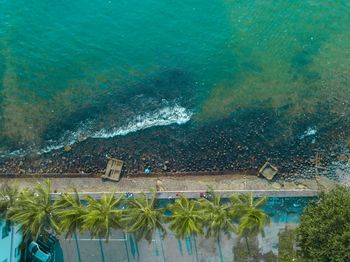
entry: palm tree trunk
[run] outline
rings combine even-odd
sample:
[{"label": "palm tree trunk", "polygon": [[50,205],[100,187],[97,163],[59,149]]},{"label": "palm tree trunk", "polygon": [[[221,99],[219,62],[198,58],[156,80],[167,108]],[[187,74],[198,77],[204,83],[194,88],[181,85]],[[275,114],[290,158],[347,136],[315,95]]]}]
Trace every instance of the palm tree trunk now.
[{"label": "palm tree trunk", "polygon": [[182,242],[181,238],[178,238],[178,248],[181,255],[182,257],[183,255],[183,251],[182,244],[181,240]]},{"label": "palm tree trunk", "polygon": [[77,239],[77,235],[75,231],[73,234],[73,238],[74,238],[77,250],[78,260],[80,262],[81,262],[81,257],[79,244]]},{"label": "palm tree trunk", "polygon": [[128,248],[127,245],[127,237],[128,235],[124,233],[123,232],[124,236],[124,240],[125,239],[124,243],[127,257],[127,261],[129,262],[130,261]]},{"label": "palm tree trunk", "polygon": [[196,255],[196,261],[198,262],[199,260],[197,246],[196,236],[194,235],[193,234],[194,242],[195,249]]},{"label": "palm tree trunk", "polygon": [[138,246],[138,242],[135,236],[136,235],[129,235],[130,237],[130,246],[131,250],[135,249],[134,250],[134,251],[132,251],[131,251],[133,255],[134,259],[135,257],[135,252],[136,252],[137,257],[137,261],[139,262],[140,260],[140,256]]},{"label": "palm tree trunk", "polygon": [[101,239],[99,237],[99,243],[101,255],[102,262],[105,262],[104,253]]},{"label": "palm tree trunk", "polygon": [[221,246],[220,237],[218,237],[217,240],[218,250],[219,248],[220,261],[223,262],[224,260],[223,261],[223,256]]},{"label": "palm tree trunk", "polygon": [[166,258],[163,244],[163,238],[159,229],[157,229],[158,233],[161,246],[162,253],[163,257],[163,261],[166,262]]},{"label": "palm tree trunk", "polygon": [[251,257],[251,253],[248,241],[248,237],[245,237],[245,240],[248,252],[249,256],[250,259]]},{"label": "palm tree trunk", "polygon": [[[13,223],[12,222],[10,226],[11,230],[11,241],[10,256],[10,262],[13,262],[13,258],[14,258],[16,254],[13,252],[14,240],[15,233],[14,230],[15,232],[15,227]],[[6,222],[7,224],[7,221]]]}]

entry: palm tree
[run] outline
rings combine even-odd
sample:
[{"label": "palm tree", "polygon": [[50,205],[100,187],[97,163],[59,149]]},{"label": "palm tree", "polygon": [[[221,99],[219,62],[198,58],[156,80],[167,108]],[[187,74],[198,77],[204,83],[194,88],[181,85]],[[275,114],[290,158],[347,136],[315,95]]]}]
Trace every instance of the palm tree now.
[{"label": "palm tree", "polygon": [[125,218],[122,220],[127,224],[127,233],[134,233],[137,241],[141,240],[143,238],[151,242],[153,234],[157,229],[161,232],[163,236],[167,233],[163,225],[163,215],[164,209],[155,207],[156,193],[153,193],[152,199],[148,199],[146,195],[142,193],[139,197],[127,200],[127,206]]},{"label": "palm tree", "polygon": [[252,193],[250,194],[232,195],[231,198],[234,208],[232,216],[239,219],[239,223],[237,232],[240,237],[244,237],[246,242],[248,253],[251,258],[250,246],[249,248],[248,237],[255,237],[260,233],[264,234],[264,227],[269,224],[270,220],[268,215],[260,208],[267,202],[267,197],[262,197],[255,200]]},{"label": "palm tree", "polygon": [[8,214],[9,208],[15,205],[16,200],[17,200],[19,195],[19,191],[17,187],[15,186],[10,186],[6,184],[2,184],[0,188],[0,218],[3,219],[8,219]]},{"label": "palm tree", "polygon": [[265,196],[258,198],[254,198],[253,193],[248,193],[250,194],[241,194],[237,195],[237,194],[232,195],[230,199],[232,204],[234,208],[231,210],[233,211],[231,214],[233,217],[238,218],[242,217],[247,211],[247,210],[254,209],[259,209],[265,205],[268,199],[266,196]]},{"label": "palm tree", "polygon": [[[2,230],[11,230],[11,234],[12,234],[11,238],[13,239],[14,234],[15,230],[14,223],[12,223],[9,219],[9,211],[10,207],[14,206],[17,200],[19,195],[19,191],[17,187],[15,186],[10,186],[6,184],[3,184],[0,188],[0,222],[1,224],[1,220],[5,220],[5,226],[6,228]],[[11,250],[13,247],[13,241],[11,241]]]},{"label": "palm tree", "polygon": [[224,204],[222,202],[221,196],[217,194],[211,189],[208,193],[208,197],[199,200],[202,207],[205,212],[205,219],[204,223],[207,230],[206,235],[207,238],[214,237],[216,240],[219,251],[221,261],[223,261],[223,256],[221,246],[221,233],[223,233],[230,237],[232,233],[237,231],[236,227],[233,222],[231,214],[233,213],[233,207],[230,203]]},{"label": "palm tree", "polygon": [[198,201],[194,200],[190,200],[187,196],[181,194],[180,199],[176,199],[173,204],[169,204],[167,208],[171,213],[171,215],[164,218],[166,222],[170,223],[169,229],[175,232],[176,237],[184,239],[188,235],[203,234],[204,218],[204,213]]},{"label": "palm tree", "polygon": [[232,217],[232,213],[234,212],[232,204],[223,204],[221,197],[212,190],[210,190],[207,198],[200,199],[199,202],[201,206],[205,211],[205,219],[204,223],[207,229],[206,237],[215,237],[216,239],[220,239],[221,233],[225,233],[226,235],[230,236],[231,233],[236,232],[236,228],[233,222]]},{"label": "palm tree", "polygon": [[59,218],[59,227],[61,232],[65,232],[67,238],[75,234],[80,231],[84,221],[83,217],[86,213],[86,208],[83,206],[76,188],[74,188],[74,195],[65,193],[56,200],[54,204],[56,214]]},{"label": "palm tree", "polygon": [[94,237],[105,238],[107,243],[111,233],[111,229],[123,229],[122,218],[124,212],[120,207],[121,202],[123,195],[121,194],[119,198],[116,198],[114,192],[109,195],[103,193],[101,199],[96,199],[88,195],[86,199],[87,203],[87,208],[86,213],[82,215],[83,224],[82,229],[83,231],[88,230],[92,238]]},{"label": "palm tree", "polygon": [[20,193],[14,205],[9,208],[8,215],[9,219],[18,225],[21,225],[22,234],[26,237],[32,236],[35,241],[41,236],[46,239],[53,234],[59,233],[59,228],[57,222],[58,221],[54,211],[54,207],[51,200],[51,184],[49,180],[45,180],[45,186],[38,182],[33,189],[26,189]]},{"label": "palm tree", "polygon": [[167,208],[171,213],[170,216],[165,216],[165,222],[171,223],[169,227],[175,234],[177,238],[188,239],[193,235],[197,262],[198,260],[198,255],[196,239],[196,234],[204,234],[204,211],[197,200],[190,200],[186,195],[181,195],[180,199],[176,199],[174,203],[168,205]]}]

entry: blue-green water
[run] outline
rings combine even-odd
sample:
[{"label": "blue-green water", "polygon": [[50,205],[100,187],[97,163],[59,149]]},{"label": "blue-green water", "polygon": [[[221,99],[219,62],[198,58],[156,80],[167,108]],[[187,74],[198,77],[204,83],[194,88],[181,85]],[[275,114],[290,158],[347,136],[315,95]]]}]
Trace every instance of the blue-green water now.
[{"label": "blue-green water", "polygon": [[[98,241],[92,241],[88,242],[90,236],[86,235],[75,236],[73,240],[63,240],[60,242],[63,253],[64,261],[90,261],[89,258],[100,261],[206,261],[231,261],[236,255],[237,250],[242,249],[235,240],[234,233],[230,239],[223,235],[219,241],[198,236],[188,236],[183,240],[176,238],[174,234],[170,232],[164,237],[157,233],[153,235],[153,240],[151,244],[145,241],[136,241],[135,237],[131,235],[123,235],[121,232],[113,233],[109,243]],[[265,235],[256,243],[258,252],[261,256],[272,251],[277,257],[280,241],[279,236],[289,228],[295,228],[299,222],[300,217],[307,203],[315,198],[303,197],[270,197],[264,208],[265,212],[269,214],[271,218],[271,224],[265,227]],[[170,202],[169,200],[162,200],[160,204],[163,206]],[[263,261],[271,261],[271,258],[262,260]],[[58,257],[58,261],[62,261]]]},{"label": "blue-green water", "polygon": [[[91,137],[98,138],[108,138],[126,134],[155,126],[188,123],[205,125],[213,121],[226,118],[237,111],[254,109],[271,110],[288,123],[294,119],[319,112],[319,107],[336,116],[344,116],[349,112],[350,26],[350,2],[346,0],[319,1],[309,0],[287,1],[283,0],[243,1],[214,0],[210,1],[146,1],[122,0],[35,2],[0,0],[0,151],[2,156],[20,149],[44,152]],[[280,136],[288,136],[289,130]]]},{"label": "blue-green water", "polygon": [[[207,257],[208,261],[217,261],[217,258],[221,257],[221,261],[231,260],[235,251],[233,249],[235,241],[222,236],[221,241],[216,244],[220,247],[220,253],[212,248],[208,248],[207,245],[212,246],[212,239],[201,239],[198,235],[197,244],[195,238],[186,237],[186,240],[177,239],[173,233],[169,232],[167,237],[163,238],[159,235],[155,233],[153,242],[150,246],[147,242],[139,242],[131,235],[126,236],[121,231],[113,234],[109,243],[102,241],[90,241],[90,236],[82,234],[76,239],[77,235],[73,236],[75,240],[65,240],[61,237],[60,246],[56,244],[56,248],[52,255],[55,257],[55,261],[105,261],[126,261],[126,257],[130,257],[131,261],[164,261],[165,258],[169,261],[189,259],[187,257],[196,257],[196,252],[201,257]],[[271,217],[271,224],[265,228],[266,232],[262,242],[268,246],[268,250],[261,248],[260,252],[265,253],[275,249],[278,250],[278,238],[280,233],[290,226],[296,226],[305,207],[310,200],[314,200],[316,198],[304,197],[270,197],[264,207],[264,211]],[[0,248],[0,259],[5,259],[10,247],[11,237],[2,239],[2,245]],[[164,207],[173,200],[161,199],[159,205]],[[18,238],[16,245],[20,245],[21,238],[19,234],[15,236]],[[228,199],[223,200],[228,202]]]},{"label": "blue-green water", "polygon": [[[281,223],[298,224],[305,207],[310,203],[308,202],[317,200],[317,197],[268,197],[267,203],[263,206],[263,210],[269,215],[273,223]],[[162,199],[158,201],[159,207],[166,207],[170,203],[174,202],[174,199]],[[225,203],[229,203],[231,199],[226,198],[222,200]],[[165,213],[170,216],[170,214]]]}]

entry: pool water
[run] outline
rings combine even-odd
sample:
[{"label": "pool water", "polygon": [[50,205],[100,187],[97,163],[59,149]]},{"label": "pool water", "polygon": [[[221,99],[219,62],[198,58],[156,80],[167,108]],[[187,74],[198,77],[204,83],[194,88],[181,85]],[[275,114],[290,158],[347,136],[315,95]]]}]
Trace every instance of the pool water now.
[{"label": "pool water", "polygon": [[[126,235],[121,232],[114,232],[109,243],[105,243],[104,240],[90,240],[89,234],[79,235],[70,240],[60,239],[61,247],[63,255],[64,261],[106,261],[190,261],[230,261],[237,256],[235,249],[241,241],[233,234],[230,239],[223,235],[219,241],[198,236],[196,237],[187,237],[184,239],[177,239],[173,233],[169,232],[167,236],[163,239],[158,232],[156,232],[151,243],[143,240],[139,242],[131,235]],[[271,197],[263,208],[271,217],[271,224],[265,228],[265,235],[256,237],[254,244],[259,256],[263,259],[268,255],[278,257],[278,247],[280,234],[288,229],[296,227],[304,208],[310,200],[314,200],[317,198],[307,197]],[[159,206],[162,207],[175,200],[163,199],[159,201]]]}]

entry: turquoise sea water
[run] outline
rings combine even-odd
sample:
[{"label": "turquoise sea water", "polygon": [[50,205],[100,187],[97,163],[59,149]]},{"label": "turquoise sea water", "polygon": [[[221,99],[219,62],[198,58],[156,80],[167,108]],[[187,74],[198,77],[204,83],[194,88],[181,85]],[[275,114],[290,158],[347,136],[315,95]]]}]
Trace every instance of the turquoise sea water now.
[{"label": "turquoise sea water", "polygon": [[0,150],[3,156],[20,149],[44,152],[91,137],[98,138],[108,138],[126,134],[155,126],[188,123],[205,125],[213,121],[224,119],[237,111],[255,109],[273,111],[287,123],[323,109],[335,116],[344,116],[349,112],[350,26],[350,2],[346,0],[321,1],[307,0],[286,1],[282,0],[244,1],[215,0],[209,1],[146,1],[122,0],[35,2],[0,0]]}]

